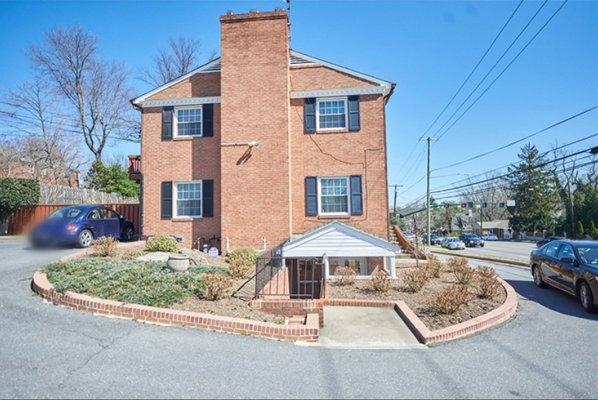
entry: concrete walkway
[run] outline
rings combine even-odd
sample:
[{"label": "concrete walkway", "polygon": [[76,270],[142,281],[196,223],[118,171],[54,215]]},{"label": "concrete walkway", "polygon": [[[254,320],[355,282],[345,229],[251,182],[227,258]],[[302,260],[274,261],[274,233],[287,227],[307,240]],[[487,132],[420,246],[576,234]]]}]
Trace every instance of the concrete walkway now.
[{"label": "concrete walkway", "polygon": [[325,325],[320,332],[319,346],[328,347],[362,349],[416,348],[427,348],[420,344],[406,325],[394,310],[390,308],[360,307],[324,307]]}]

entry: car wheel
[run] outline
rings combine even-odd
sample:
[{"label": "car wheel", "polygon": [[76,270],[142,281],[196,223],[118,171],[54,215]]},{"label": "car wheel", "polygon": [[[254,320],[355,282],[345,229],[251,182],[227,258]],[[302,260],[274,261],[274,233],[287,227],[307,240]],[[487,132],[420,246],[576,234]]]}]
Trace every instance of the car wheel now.
[{"label": "car wheel", "polygon": [[125,228],[125,233],[124,231],[123,237],[124,241],[132,241],[134,236],[134,230],[133,228],[129,226],[130,227]]},{"label": "car wheel", "polygon": [[90,246],[92,241],[93,241],[93,235],[91,231],[87,229],[83,229],[79,234],[78,239],[78,243],[79,247],[84,248],[86,248]]},{"label": "car wheel", "polygon": [[595,308],[593,301],[593,295],[591,290],[589,286],[586,282],[581,282],[578,291],[581,304],[584,309],[589,312],[593,312]]},{"label": "car wheel", "polygon": [[532,271],[533,277],[534,282],[536,286],[542,288],[546,286],[542,278],[542,276],[540,268],[536,266],[534,266]]}]

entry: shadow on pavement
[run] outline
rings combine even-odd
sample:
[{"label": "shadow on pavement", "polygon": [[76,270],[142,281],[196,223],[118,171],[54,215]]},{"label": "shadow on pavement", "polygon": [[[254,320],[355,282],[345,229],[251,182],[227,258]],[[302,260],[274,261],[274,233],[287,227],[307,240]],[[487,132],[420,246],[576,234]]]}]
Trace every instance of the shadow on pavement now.
[{"label": "shadow on pavement", "polygon": [[531,281],[505,279],[515,290],[520,296],[537,303],[556,312],[580,318],[598,321],[598,314],[586,312],[581,306],[577,298],[552,287],[548,286],[544,288],[539,288]]}]

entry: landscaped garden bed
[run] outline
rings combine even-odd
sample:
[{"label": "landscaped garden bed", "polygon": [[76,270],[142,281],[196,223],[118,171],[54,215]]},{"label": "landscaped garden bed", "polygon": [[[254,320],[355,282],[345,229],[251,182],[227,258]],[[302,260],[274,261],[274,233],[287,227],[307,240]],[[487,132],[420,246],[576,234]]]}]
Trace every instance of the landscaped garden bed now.
[{"label": "landscaped garden bed", "polygon": [[[100,239],[92,246],[89,256],[51,265],[44,269],[48,280],[57,292],[62,293],[69,291],[109,300],[114,300],[128,303],[181,310],[281,324],[285,323],[285,318],[251,308],[246,300],[232,296],[247,280],[255,262],[248,251],[242,251],[235,259],[235,252],[228,261],[220,257],[208,260],[203,253],[190,249],[181,250],[172,241],[162,240],[160,246],[149,245],[123,249],[117,247],[113,241]],[[175,272],[168,268],[165,258],[158,255],[178,254],[179,252],[188,255],[191,260],[191,267],[183,272]],[[147,258],[153,261],[139,261]]]},{"label": "landscaped garden bed", "polygon": [[506,298],[506,293],[489,266],[474,269],[467,266],[467,260],[454,258],[445,263],[433,259],[429,266],[398,270],[398,279],[390,279],[381,273],[370,281],[353,279],[350,271],[343,271],[344,275],[329,285],[328,296],[332,298],[404,301],[429,329],[434,330],[457,324],[485,314],[503,304]]}]

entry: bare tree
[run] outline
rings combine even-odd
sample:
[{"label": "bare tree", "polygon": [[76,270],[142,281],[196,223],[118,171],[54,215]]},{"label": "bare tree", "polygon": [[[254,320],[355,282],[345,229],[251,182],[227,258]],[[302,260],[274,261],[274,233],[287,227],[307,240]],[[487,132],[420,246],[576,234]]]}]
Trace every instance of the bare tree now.
[{"label": "bare tree", "polygon": [[71,173],[78,171],[84,161],[80,154],[80,149],[73,134],[72,126],[66,115],[61,114],[58,110],[55,95],[51,92],[43,79],[38,77],[31,82],[24,83],[14,90],[8,93],[6,97],[2,102],[7,109],[2,115],[3,120],[11,131],[5,132],[5,136],[14,138],[5,140],[1,143],[0,172],[3,176],[32,176],[40,179],[43,183],[56,184],[63,184],[69,181]]},{"label": "bare tree", "polygon": [[[144,69],[142,72],[141,80],[155,87],[160,86],[174,79],[191,71],[193,67],[197,66],[200,57],[202,53],[202,48],[199,40],[181,37],[171,38],[166,49],[161,49],[154,58],[152,67],[148,69]],[[208,61],[212,60],[217,56],[213,50],[208,57]]]},{"label": "bare tree", "polygon": [[131,91],[127,85],[127,73],[123,66],[115,62],[107,63],[97,57],[97,37],[87,33],[80,27],[63,28],[55,28],[48,32],[43,43],[30,47],[30,57],[35,67],[46,76],[69,105],[74,117],[76,127],[84,139],[86,145],[93,154],[96,160],[101,160],[102,152],[108,139],[112,136],[130,140],[131,135],[129,121],[130,108],[127,101],[131,96]]}]

